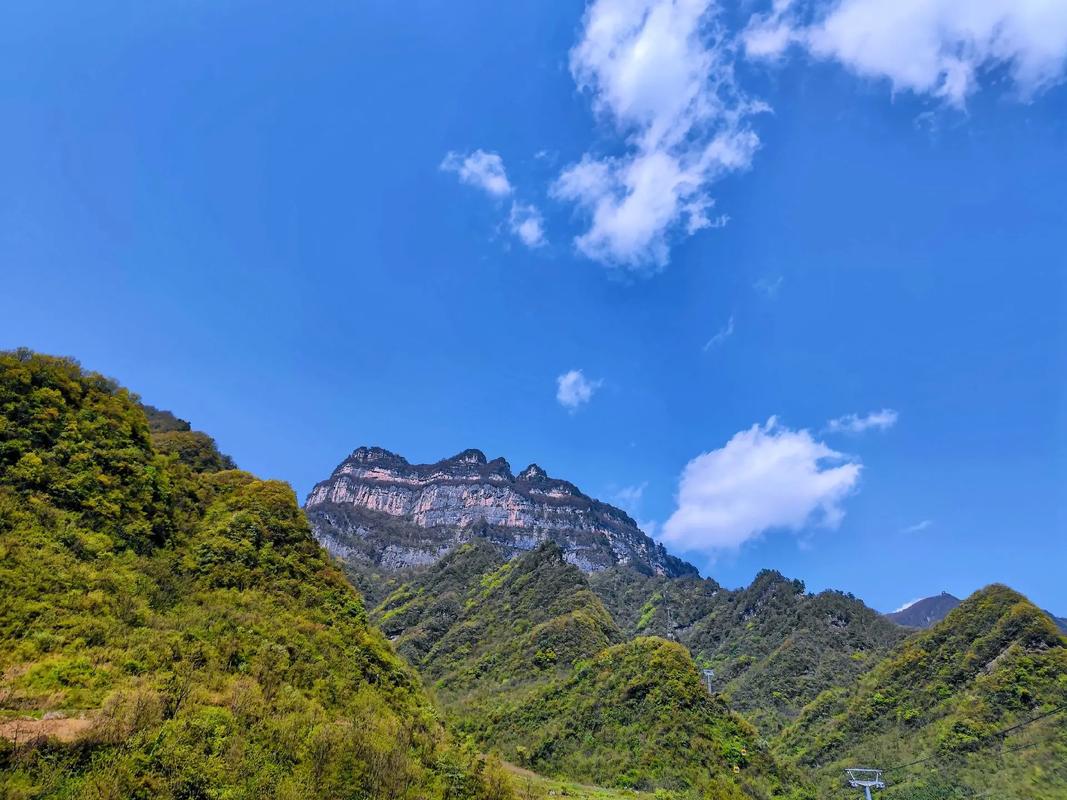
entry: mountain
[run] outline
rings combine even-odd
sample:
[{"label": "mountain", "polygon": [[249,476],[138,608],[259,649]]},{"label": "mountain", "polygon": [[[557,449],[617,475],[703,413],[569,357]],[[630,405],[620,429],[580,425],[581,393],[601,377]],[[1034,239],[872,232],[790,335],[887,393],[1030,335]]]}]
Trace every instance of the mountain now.
[{"label": "mountain", "polygon": [[561,548],[552,541],[508,561],[497,546],[477,538],[458,548],[414,580],[395,590],[372,614],[399,652],[413,664],[436,691],[446,709],[463,722],[480,715],[482,706],[500,694],[516,696],[569,670],[576,660],[589,657],[623,638],[598,598],[592,593],[581,570],[565,561]]},{"label": "mountain", "polygon": [[922,599],[898,611],[885,614],[887,618],[898,624],[906,627],[927,628],[945,618],[948,613],[960,604],[960,600],[947,592],[943,592],[938,595]]},{"label": "mountain", "polygon": [[[926,598],[918,601],[897,612],[888,613],[883,616],[904,627],[927,628],[945,618],[950,611],[960,604],[960,600],[947,592],[943,592],[939,595]],[[1045,612],[1061,632],[1067,634],[1067,618],[1058,617],[1045,609]]]},{"label": "mountain", "polygon": [[554,776],[582,776],[599,784],[640,789],[684,792],[684,797],[703,797],[730,800],[745,798],[814,798],[795,775],[777,763],[767,743],[749,723],[728,708],[722,698],[708,693],[686,648],[656,637],[642,637],[605,649],[591,659],[579,662],[567,678],[544,686],[532,694],[503,704],[485,720],[483,735],[518,762]]},{"label": "mountain", "polygon": [[802,797],[801,779],[781,769],[753,727],[731,711],[721,697],[708,695],[694,661],[682,646],[649,636],[627,641],[589,585],[587,575],[564,559],[563,550],[552,541],[512,558],[492,542],[475,537],[392,592],[371,614],[398,649],[422,674],[458,731],[471,737],[482,749],[498,751],[511,761],[553,776],[623,788],[701,790],[723,798],[787,797],[794,789]]},{"label": "mountain", "polygon": [[761,571],[748,588],[727,590],[712,580],[686,576],[675,580],[637,575],[623,568],[590,575],[590,583],[628,636],[656,634],[685,644],[702,667],[715,670],[713,685],[731,705],[757,723],[764,733],[774,733],[798,715],[801,709],[828,688],[852,682],[869,670],[907,633],[852,596],[835,591],[807,594],[803,583],[770,570]]},{"label": "mountain", "polygon": [[369,622],[361,599],[317,544],[289,486],[231,469],[207,435],[188,436],[175,448],[173,435],[197,433],[167,420],[153,427],[136,397],[103,376],[82,370],[75,362],[20,351],[0,354],[0,697],[0,796],[15,798],[335,798],[348,797],[504,800],[512,795],[502,774],[466,749],[451,743],[417,677]]},{"label": "mountain", "polygon": [[903,640],[890,654],[856,682],[844,682],[819,696],[782,735],[778,753],[818,772],[825,790],[839,784],[842,768],[859,765],[885,768],[889,787],[879,795],[885,798],[948,798],[982,796],[1036,800],[1057,800],[1067,796],[1067,644],[1045,613],[1008,587],[994,585],[975,593],[948,614],[944,620]]},{"label": "mountain", "polygon": [[488,461],[481,451],[471,449],[433,464],[411,464],[400,456],[378,447],[360,447],[341,463],[328,479],[314,486],[304,505],[316,536],[323,546],[349,566],[357,582],[371,592],[391,577],[433,564],[454,548],[479,536],[495,543],[510,557],[534,549],[546,540],[557,543],[567,561],[590,573],[623,564],[643,574],[673,576],[696,574],[695,567],[671,555],[641,531],[633,519],[619,509],[586,496],[571,483],[550,477],[534,463],[515,476],[504,458]]}]

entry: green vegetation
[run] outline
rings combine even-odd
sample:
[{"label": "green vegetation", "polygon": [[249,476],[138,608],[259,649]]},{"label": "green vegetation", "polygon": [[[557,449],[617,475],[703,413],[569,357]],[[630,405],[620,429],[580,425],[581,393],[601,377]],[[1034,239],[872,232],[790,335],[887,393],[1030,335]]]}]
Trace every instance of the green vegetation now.
[{"label": "green vegetation", "polygon": [[826,786],[834,785],[842,767],[859,762],[889,766],[930,759],[892,772],[886,799],[924,796],[935,799],[973,796],[982,791],[997,797],[1042,800],[1067,797],[1067,719],[1057,712],[1002,736],[997,732],[1036,718],[1067,704],[1067,642],[1045,614],[1009,588],[994,585],[972,595],[938,624],[907,639],[858,682],[824,692],[783,735],[780,750],[786,756],[819,771]]},{"label": "green vegetation", "polygon": [[401,654],[416,666],[436,691],[445,708],[463,730],[468,730],[505,696],[516,697],[567,673],[575,660],[590,656],[622,638],[600,601],[590,591],[581,570],[564,562],[560,548],[551,542],[512,561],[505,561],[491,543],[477,538],[450,554],[433,568],[391,594],[374,612],[374,618]]},{"label": "green vegetation", "polygon": [[591,659],[578,663],[568,678],[512,703],[505,704],[485,720],[483,738],[494,742],[509,759],[549,775],[575,777],[605,785],[646,790],[664,789],[686,797],[693,793],[718,798],[773,797],[807,797],[800,789],[789,790],[765,743],[755,729],[705,690],[698,671],[684,647],[655,637],[643,637],[608,648]]},{"label": "green vegetation", "polygon": [[716,670],[715,685],[732,707],[747,715],[767,736],[776,733],[824,690],[853,683],[904,637],[907,633],[850,595],[829,591],[814,595],[804,593],[804,584],[768,570],[761,572],[749,587],[735,591],[724,589],[710,579],[646,577],[625,569],[593,574],[589,582],[629,635],[655,634],[676,639],[688,647],[699,664]]},{"label": "green vegetation", "polygon": [[210,440],[164,412],[152,411],[154,431],[136,397],[102,376],[84,372],[72,362],[22,351],[0,354],[0,707],[0,796],[7,798],[431,798],[497,800],[511,796],[508,779],[497,767],[450,742],[412,672],[367,621],[361,599],[318,547],[288,485],[236,471]]},{"label": "green vegetation", "polygon": [[562,551],[552,543],[507,562],[490,542],[476,538],[392,593],[372,614],[398,649],[430,682],[453,724],[480,745],[520,765],[551,776],[629,790],[660,790],[662,797],[705,796],[717,798],[790,796],[766,745],[753,728],[705,691],[696,667],[685,648],[658,638],[640,638],[621,645],[622,635],[580,570],[564,561]]},{"label": "green vegetation", "polygon": [[567,800],[674,800],[678,795],[662,790],[655,794],[651,793],[638,792],[632,789],[607,788],[594,786],[546,777],[517,766],[505,763],[504,767],[511,776],[514,790],[518,800],[549,800],[549,798],[563,798]]},{"label": "green vegetation", "polygon": [[[892,768],[884,800],[963,800],[982,796],[1053,800],[1067,796],[1067,641],[1046,615],[1012,590],[994,585],[972,596],[931,629],[907,634],[847,594],[805,594],[803,584],[766,571],[740,592],[691,576],[671,580],[616,568],[587,577],[552,543],[510,561],[478,535],[430,568],[377,589],[386,596],[368,618],[360,596],[315,541],[288,485],[239,472],[209,436],[73,362],[19,351],[0,357],[0,797],[40,798],[458,800],[570,797],[580,800],[760,800],[810,797],[809,771],[824,796],[845,797],[841,768],[862,763]],[[447,733],[416,674],[392,647],[422,674],[462,743]],[[707,694],[697,665],[715,668],[718,693]]]}]

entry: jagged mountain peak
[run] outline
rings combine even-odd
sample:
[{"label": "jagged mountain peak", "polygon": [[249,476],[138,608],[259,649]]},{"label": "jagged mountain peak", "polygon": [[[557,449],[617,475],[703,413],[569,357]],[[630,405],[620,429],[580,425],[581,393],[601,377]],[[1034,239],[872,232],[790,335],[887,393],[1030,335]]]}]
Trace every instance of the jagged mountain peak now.
[{"label": "jagged mountain peak", "polygon": [[429,464],[413,464],[396,454],[378,447],[359,448],[335,469],[329,479],[316,485],[304,504],[321,543],[342,559],[391,571],[433,564],[452,549],[478,535],[492,540],[510,557],[552,540],[561,548],[565,559],[588,573],[622,564],[644,573],[673,576],[696,573],[696,568],[666,553],[663,547],[645,535],[624,511],[585,495],[572,482],[550,477],[542,467],[532,463],[515,478],[505,458],[487,459],[481,450],[469,449],[449,458]]},{"label": "jagged mountain peak", "polygon": [[547,473],[540,466],[535,463],[532,463],[520,472],[517,478],[518,480],[529,481],[544,479],[548,477]]},{"label": "jagged mountain peak", "polygon": [[482,451],[474,448],[468,448],[452,457],[439,462],[443,464],[452,462],[463,464],[478,464],[483,465],[487,464],[487,457]]},{"label": "jagged mountain peak", "polygon": [[376,446],[361,446],[354,450],[346,461],[353,461],[363,463],[399,462],[405,464],[409,463],[403,457],[386,449]]}]

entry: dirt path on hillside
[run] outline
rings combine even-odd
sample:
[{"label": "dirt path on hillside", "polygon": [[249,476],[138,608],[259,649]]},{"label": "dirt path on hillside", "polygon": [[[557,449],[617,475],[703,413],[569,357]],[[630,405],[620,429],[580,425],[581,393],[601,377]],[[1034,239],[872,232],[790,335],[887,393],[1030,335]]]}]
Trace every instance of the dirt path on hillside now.
[{"label": "dirt path on hillside", "polygon": [[80,717],[51,716],[47,715],[43,719],[25,718],[11,719],[0,721],[0,737],[19,744],[27,743],[39,739],[53,738],[63,742],[72,742],[84,735],[92,726],[92,720]]}]

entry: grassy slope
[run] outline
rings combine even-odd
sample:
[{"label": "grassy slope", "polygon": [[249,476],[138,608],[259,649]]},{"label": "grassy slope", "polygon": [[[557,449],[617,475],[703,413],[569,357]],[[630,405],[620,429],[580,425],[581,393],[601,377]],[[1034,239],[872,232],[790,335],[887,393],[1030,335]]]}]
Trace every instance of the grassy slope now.
[{"label": "grassy slope", "polygon": [[974,594],[938,624],[906,640],[855,685],[822,694],[783,735],[781,749],[784,755],[819,771],[827,788],[838,783],[841,768],[858,762],[886,767],[932,756],[930,761],[889,773],[891,785],[883,797],[964,798],[985,790],[997,797],[1042,800],[1067,797],[1067,720],[1062,712],[1000,738],[992,734],[1067,703],[1067,643],[1045,614],[1011,589],[994,585]]},{"label": "grassy slope", "polygon": [[[0,355],[0,718],[7,719],[0,744],[0,795],[5,797],[134,798],[254,797],[483,798],[510,796],[501,776],[449,743],[415,676],[366,619],[361,599],[318,548],[288,486],[233,470],[205,435],[171,429],[154,444],[144,412],[132,395],[99,375],[83,373],[73,362],[19,352]],[[67,715],[68,743],[36,735],[47,728],[37,717]]]},{"label": "grassy slope", "polygon": [[512,782],[513,790],[519,800],[547,800],[551,798],[566,798],[570,800],[667,800],[668,795],[661,791],[658,797],[651,793],[637,792],[631,789],[608,788],[545,777],[526,769],[505,762],[504,766]]}]

